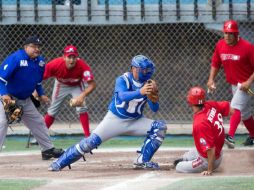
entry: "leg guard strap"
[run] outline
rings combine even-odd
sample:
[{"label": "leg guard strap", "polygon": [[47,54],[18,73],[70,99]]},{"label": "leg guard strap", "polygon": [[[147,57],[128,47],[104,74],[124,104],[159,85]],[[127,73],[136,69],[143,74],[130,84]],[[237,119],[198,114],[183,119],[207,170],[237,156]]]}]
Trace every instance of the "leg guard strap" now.
[{"label": "leg guard strap", "polygon": [[92,133],[90,137],[83,139],[82,139],[78,145],[79,145],[78,151],[82,154],[86,153],[90,153],[93,149],[97,148],[101,143],[102,142],[99,136],[93,133]]}]

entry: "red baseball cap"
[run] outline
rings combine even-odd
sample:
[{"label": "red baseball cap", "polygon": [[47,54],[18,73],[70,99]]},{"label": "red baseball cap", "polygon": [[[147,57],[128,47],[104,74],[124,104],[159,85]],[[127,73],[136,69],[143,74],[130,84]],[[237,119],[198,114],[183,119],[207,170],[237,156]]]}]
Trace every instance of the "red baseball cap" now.
[{"label": "red baseball cap", "polygon": [[65,47],[64,52],[64,56],[68,56],[67,57],[71,55],[73,55],[77,57],[78,57],[78,51],[76,47],[72,45],[69,45]]}]

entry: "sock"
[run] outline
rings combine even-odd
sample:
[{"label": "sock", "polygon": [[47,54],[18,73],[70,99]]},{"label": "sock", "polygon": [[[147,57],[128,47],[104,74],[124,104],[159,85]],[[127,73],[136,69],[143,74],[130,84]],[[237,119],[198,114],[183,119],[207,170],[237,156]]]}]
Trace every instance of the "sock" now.
[{"label": "sock", "polygon": [[233,139],[237,128],[240,123],[241,119],[241,114],[240,110],[235,109],[234,112],[230,118],[230,125],[228,135],[230,135]]},{"label": "sock", "polygon": [[243,122],[245,126],[249,132],[250,133],[250,137],[254,138],[254,120],[252,116],[248,119],[243,121]]},{"label": "sock", "polygon": [[87,112],[83,113],[81,113],[80,116],[80,121],[82,125],[85,137],[86,137],[90,136],[89,125],[89,117]]},{"label": "sock", "polygon": [[46,114],[44,117],[44,118],[47,128],[51,128],[50,127],[53,123],[55,118],[54,117],[49,115],[50,114]]}]

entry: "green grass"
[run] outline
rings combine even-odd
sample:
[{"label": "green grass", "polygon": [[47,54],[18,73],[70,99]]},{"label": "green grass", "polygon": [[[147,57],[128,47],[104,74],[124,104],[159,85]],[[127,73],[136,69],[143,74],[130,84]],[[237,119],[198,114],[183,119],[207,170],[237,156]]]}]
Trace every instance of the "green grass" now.
[{"label": "green grass", "polygon": [[[120,137],[116,137],[109,140],[103,143],[100,147],[101,148],[105,148],[112,147],[116,148],[123,147],[138,147],[142,146],[145,137],[127,137],[124,136]],[[5,146],[7,147],[2,152],[15,151],[33,150],[37,150],[40,148],[37,146],[30,146],[30,149],[26,148],[27,140],[27,136],[10,136],[6,138]],[[162,145],[162,147],[192,147],[194,146],[193,142],[193,138],[191,136],[169,135],[165,138],[165,139]],[[81,136],[74,135],[76,136],[63,136],[51,137],[53,143],[54,143],[55,147],[63,148],[67,148],[72,145],[77,143],[83,138],[82,134]],[[236,146],[242,146],[241,143],[245,141],[246,136],[244,135],[239,135],[241,136],[236,136],[235,141],[236,139]]]},{"label": "green grass", "polygon": [[[123,147],[138,147],[142,146],[144,141],[145,137],[126,137],[122,136],[124,137],[119,137],[113,138],[103,143],[100,147],[101,148],[105,148],[112,147],[116,148]],[[26,148],[27,142],[27,137],[25,136],[11,136],[6,138],[5,147],[7,148],[3,149],[3,152],[16,151],[33,150],[37,150],[40,148],[37,146],[30,146],[30,148]],[[162,146],[163,147],[192,147],[193,145],[193,141],[192,137],[188,136],[182,136],[176,137],[170,136],[166,138],[165,139]],[[82,136],[59,136],[57,137],[51,137],[53,143],[55,147],[67,148],[72,145],[77,143],[84,137]]]},{"label": "green grass", "polygon": [[254,190],[254,177],[205,177],[202,177],[198,178],[189,178],[178,181],[175,182],[165,187],[157,189],[160,190],[210,190]]},{"label": "green grass", "polygon": [[38,187],[43,185],[47,183],[46,182],[45,180],[21,180],[9,179],[5,180],[1,179],[0,182],[0,190],[29,190],[35,187]]}]

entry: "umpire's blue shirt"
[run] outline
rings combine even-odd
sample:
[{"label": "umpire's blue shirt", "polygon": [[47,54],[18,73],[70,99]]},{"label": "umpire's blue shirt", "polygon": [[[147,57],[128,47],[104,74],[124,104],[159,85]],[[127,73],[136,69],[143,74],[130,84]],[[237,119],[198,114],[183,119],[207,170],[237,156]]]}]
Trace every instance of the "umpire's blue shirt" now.
[{"label": "umpire's blue shirt", "polygon": [[19,99],[25,99],[29,97],[33,92],[36,89],[39,95],[40,96],[44,94],[41,84],[45,67],[45,63],[44,58],[40,56],[34,59],[31,59],[26,52],[22,49],[15,52],[8,56],[0,66],[0,95],[11,95]]}]

